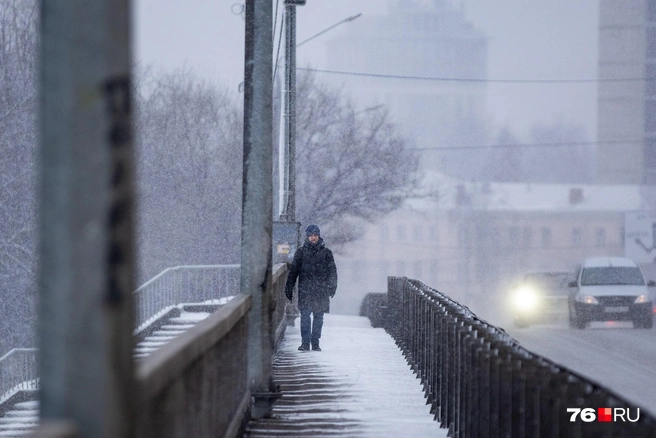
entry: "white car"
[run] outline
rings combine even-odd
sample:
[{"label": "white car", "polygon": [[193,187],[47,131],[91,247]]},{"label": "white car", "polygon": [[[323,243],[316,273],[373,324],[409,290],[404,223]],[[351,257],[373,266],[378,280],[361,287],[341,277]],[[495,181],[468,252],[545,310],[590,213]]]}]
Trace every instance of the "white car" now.
[{"label": "white car", "polygon": [[584,329],[590,321],[608,321],[613,320],[632,321],[635,328],[653,328],[653,303],[648,287],[656,286],[656,282],[652,281],[646,282],[640,267],[631,259],[616,257],[598,257],[586,259],[579,270],[576,281],[570,282],[569,287],[573,289],[569,301],[569,321],[572,328]]}]

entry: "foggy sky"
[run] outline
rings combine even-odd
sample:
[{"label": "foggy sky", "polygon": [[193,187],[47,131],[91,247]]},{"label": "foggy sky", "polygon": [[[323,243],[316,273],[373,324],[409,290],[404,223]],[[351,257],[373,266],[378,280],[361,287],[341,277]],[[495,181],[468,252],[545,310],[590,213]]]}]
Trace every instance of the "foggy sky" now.
[{"label": "foggy sky", "polygon": [[[466,17],[489,38],[488,79],[595,79],[597,74],[598,34],[598,0],[555,0],[536,2],[521,0],[463,0]],[[150,65],[166,70],[185,67],[210,80],[235,91],[243,76],[244,40],[244,22],[242,17],[231,12],[243,3],[232,0],[136,0],[134,44],[136,62],[140,65]],[[488,113],[493,126],[507,125],[522,137],[536,123],[550,123],[557,119],[584,125],[589,141],[596,138],[596,109],[597,83],[561,84],[496,84],[492,82],[488,84]],[[308,0],[306,6],[297,8],[297,42],[301,41],[347,17],[359,13],[366,15],[384,14],[387,10],[387,0]],[[342,32],[346,26],[359,26],[357,20],[338,27],[298,49],[297,64],[329,69],[325,59],[325,43]]]}]

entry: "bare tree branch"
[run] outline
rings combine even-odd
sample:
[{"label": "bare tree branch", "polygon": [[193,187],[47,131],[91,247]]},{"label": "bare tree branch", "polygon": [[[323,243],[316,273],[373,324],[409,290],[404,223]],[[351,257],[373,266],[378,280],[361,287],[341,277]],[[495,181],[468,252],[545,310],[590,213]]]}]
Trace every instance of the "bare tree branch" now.
[{"label": "bare tree branch", "polygon": [[[353,103],[338,90],[332,89],[323,84],[317,83],[312,73],[303,73],[298,77],[297,138],[296,168],[297,172],[297,219],[303,223],[312,222],[322,223],[337,230],[341,227],[340,223],[345,221],[351,224],[358,220],[371,221],[397,208],[404,199],[414,193],[417,187],[418,175],[418,157],[407,148],[408,141],[401,137],[390,118],[387,110],[381,106],[358,112]],[[356,234],[343,229],[333,243],[344,243],[356,238]]]}]

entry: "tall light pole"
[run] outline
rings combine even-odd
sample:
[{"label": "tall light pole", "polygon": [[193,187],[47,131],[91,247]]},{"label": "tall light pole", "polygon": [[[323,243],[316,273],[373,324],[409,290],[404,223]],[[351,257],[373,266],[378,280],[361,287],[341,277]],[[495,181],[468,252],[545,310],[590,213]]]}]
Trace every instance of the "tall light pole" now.
[{"label": "tall light pole", "polygon": [[340,21],[297,44],[296,43],[296,6],[304,5],[306,0],[285,0],[285,16],[284,20],[285,34],[285,60],[284,87],[281,114],[279,150],[279,186],[278,211],[279,221],[273,223],[274,257],[274,262],[290,262],[297,247],[300,242],[300,225],[296,220],[296,204],[295,200],[296,188],[295,156],[296,152],[296,48],[344,23],[352,21],[360,17],[361,13],[346,18]]},{"label": "tall light pole", "polygon": [[283,151],[284,163],[281,174],[283,178],[282,196],[283,200],[280,211],[280,221],[295,222],[295,161],[292,157],[295,157],[296,119],[295,107],[296,103],[296,5],[301,6],[305,4],[305,0],[285,0],[284,26],[285,30],[285,55],[284,87],[283,96],[284,108],[282,113],[283,121],[282,135],[283,139]]},{"label": "tall light pole", "polygon": [[297,44],[296,43],[296,15],[295,6],[305,4],[305,0],[285,0],[286,7],[284,24],[285,28],[285,74],[284,93],[282,116],[279,161],[280,176],[279,221],[295,222],[295,186],[296,174],[295,169],[296,123],[296,48],[333,29],[342,24],[353,21],[361,16],[361,13],[350,16],[334,24]]},{"label": "tall light pole", "polygon": [[351,16],[348,17],[340,21],[308,38],[297,44],[296,47],[297,48],[303,45],[317,37],[327,32],[340,25],[345,23],[350,22],[358,18],[363,14],[359,13],[358,14]]}]

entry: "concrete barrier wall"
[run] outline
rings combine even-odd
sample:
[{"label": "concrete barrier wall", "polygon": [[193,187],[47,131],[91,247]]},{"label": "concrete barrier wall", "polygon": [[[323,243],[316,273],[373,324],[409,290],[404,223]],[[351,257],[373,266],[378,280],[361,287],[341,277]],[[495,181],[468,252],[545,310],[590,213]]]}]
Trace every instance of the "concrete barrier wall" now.
[{"label": "concrete barrier wall", "polygon": [[[251,296],[238,295],[208,318],[170,342],[136,365],[136,378],[138,402],[137,410],[137,437],[236,437],[240,427],[251,401],[251,396],[247,380],[247,366],[248,312],[251,306]],[[283,294],[288,271],[286,264],[278,264],[273,269],[273,284],[271,338],[275,350],[284,333],[287,312],[294,309]]]},{"label": "concrete barrier wall", "polygon": [[277,349],[278,345],[284,334],[288,321],[287,319],[289,314],[293,314],[295,311],[294,305],[288,301],[285,295],[285,289],[288,273],[287,264],[276,264],[273,269],[273,276],[272,319],[272,341],[274,354]]},{"label": "concrete barrier wall", "polygon": [[251,305],[251,296],[238,295],[214,314],[137,364],[135,394],[138,398],[137,415],[137,437],[179,437],[183,436],[208,437],[236,436],[244,414],[250,402],[250,395],[247,382],[247,351],[248,311]]}]

